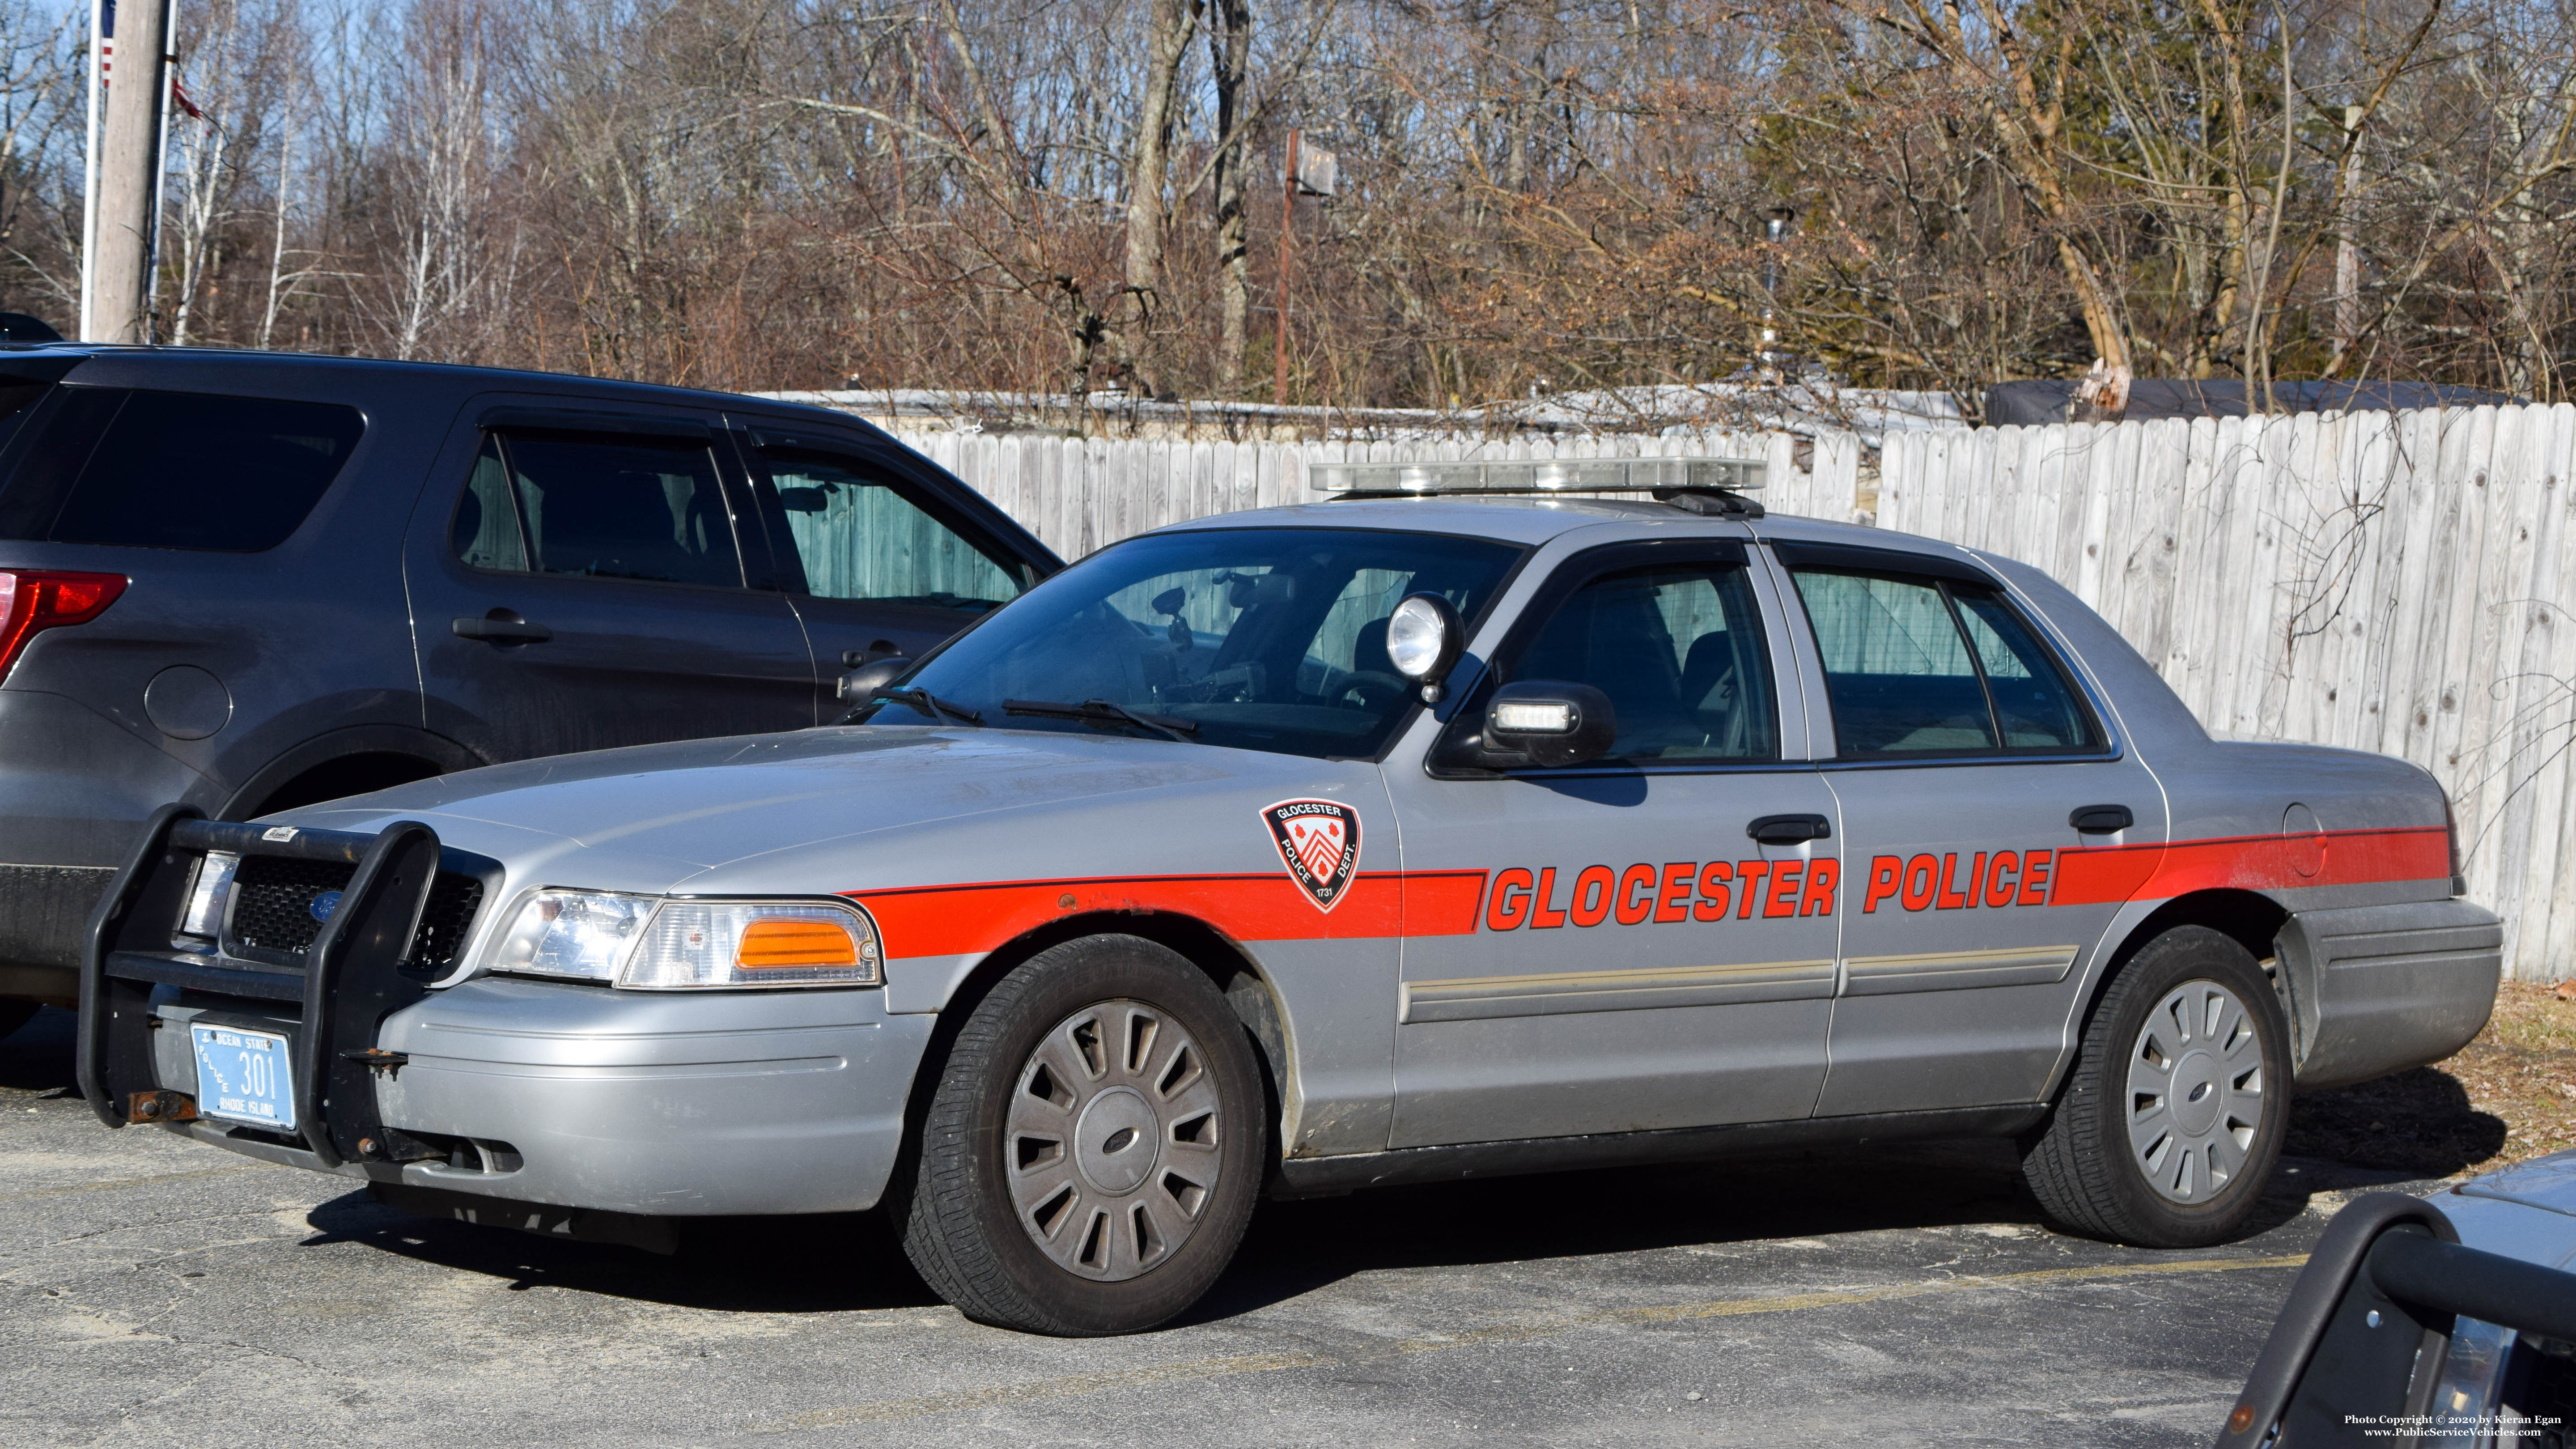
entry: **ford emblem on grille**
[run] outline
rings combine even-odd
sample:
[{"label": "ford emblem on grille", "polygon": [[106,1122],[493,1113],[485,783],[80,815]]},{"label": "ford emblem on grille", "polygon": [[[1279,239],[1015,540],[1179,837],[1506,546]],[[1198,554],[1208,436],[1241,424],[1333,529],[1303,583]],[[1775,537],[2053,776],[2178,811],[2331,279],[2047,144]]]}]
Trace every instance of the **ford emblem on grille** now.
[{"label": "ford emblem on grille", "polygon": [[343,893],[339,890],[323,890],[314,896],[308,906],[308,911],[316,921],[327,923],[340,903]]}]

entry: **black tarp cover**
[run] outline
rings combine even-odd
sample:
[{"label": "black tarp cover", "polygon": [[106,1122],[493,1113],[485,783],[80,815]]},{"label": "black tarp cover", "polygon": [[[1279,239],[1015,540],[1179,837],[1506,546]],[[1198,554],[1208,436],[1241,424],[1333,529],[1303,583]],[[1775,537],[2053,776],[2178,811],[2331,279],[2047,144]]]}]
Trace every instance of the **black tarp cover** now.
[{"label": "black tarp cover", "polygon": [[[2362,380],[2281,382],[2272,385],[2274,412],[2404,410],[2437,407],[2515,404],[2522,400],[2505,393],[2467,386]],[[2225,380],[2143,379],[2133,381],[2124,420],[2247,416],[2247,383]],[[1990,426],[2064,423],[2078,381],[2041,379],[2004,382],[1990,386],[1986,394],[1984,422]]]}]

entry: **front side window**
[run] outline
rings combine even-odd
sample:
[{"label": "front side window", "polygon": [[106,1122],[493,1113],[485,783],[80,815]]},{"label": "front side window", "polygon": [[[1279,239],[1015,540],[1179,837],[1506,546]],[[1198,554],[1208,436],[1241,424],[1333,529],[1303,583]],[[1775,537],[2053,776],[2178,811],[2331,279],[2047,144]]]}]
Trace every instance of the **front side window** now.
[{"label": "front side window", "polygon": [[1605,761],[1641,763],[1765,760],[1778,756],[1775,706],[1767,653],[1746,570],[1732,561],[1645,565],[1606,573],[1582,585],[1553,612],[1510,671],[1513,680],[1554,680],[1590,685],[1608,697],[1616,713],[1618,733]]},{"label": "front side window", "polygon": [[2096,747],[2100,738],[2061,669],[1996,590],[1988,586],[1941,578],[1793,567],[1792,575],[1815,632],[1840,751],[1846,757],[2075,750]]},{"label": "front side window", "polygon": [[[1473,622],[1522,552],[1502,543],[1429,534],[1338,528],[1246,528],[1147,535],[1106,548],[1053,577],[934,656],[904,682],[948,704],[978,711],[987,725],[1070,732],[1134,727],[1012,711],[1012,702],[1079,706],[1093,699],[1176,722],[1185,736],[1206,743],[1314,757],[1374,757],[1403,714],[1411,692],[1387,656],[1387,619],[1403,596],[1425,591],[1441,594]],[[878,723],[920,723],[936,717],[929,708],[888,702],[871,718]]]},{"label": "front side window", "polygon": [[862,600],[983,613],[1017,597],[1025,585],[1020,569],[987,553],[907,496],[903,489],[856,460],[763,457],[757,487],[774,518],[782,519],[809,594],[817,598]]},{"label": "front side window", "polygon": [[565,434],[495,434],[486,437],[451,525],[451,539],[458,559],[478,568],[739,588],[743,581],[726,505],[710,453],[704,444]]},{"label": "front side window", "polygon": [[364,429],[363,414],[338,404],[116,388],[66,388],[0,499],[0,536],[24,540],[254,553],[279,546],[302,524],[341,470]]}]

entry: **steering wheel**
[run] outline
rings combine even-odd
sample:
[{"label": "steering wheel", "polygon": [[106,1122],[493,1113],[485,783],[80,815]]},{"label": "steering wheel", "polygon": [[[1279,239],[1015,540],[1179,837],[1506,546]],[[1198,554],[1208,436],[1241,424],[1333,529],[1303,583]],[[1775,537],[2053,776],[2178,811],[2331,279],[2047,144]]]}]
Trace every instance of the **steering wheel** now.
[{"label": "steering wheel", "polygon": [[1392,674],[1380,671],[1361,670],[1348,673],[1338,683],[1336,699],[1357,695],[1360,706],[1373,711],[1382,710],[1401,700],[1412,687],[1411,682]]}]

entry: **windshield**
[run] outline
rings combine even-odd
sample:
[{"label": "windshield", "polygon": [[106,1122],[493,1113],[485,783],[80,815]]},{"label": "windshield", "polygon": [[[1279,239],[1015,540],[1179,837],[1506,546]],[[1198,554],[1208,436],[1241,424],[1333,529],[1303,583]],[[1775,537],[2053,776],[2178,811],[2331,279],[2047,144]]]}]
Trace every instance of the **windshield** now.
[{"label": "windshield", "polygon": [[[1058,574],[950,645],[903,682],[945,705],[977,712],[988,725],[1061,732],[1160,733],[1116,720],[1041,717],[1008,711],[1008,701],[1078,705],[1094,699],[1181,724],[1188,738],[1211,744],[1317,757],[1375,756],[1402,713],[1410,690],[1387,656],[1386,623],[1397,602],[1413,592],[1437,592],[1473,621],[1522,552],[1514,545],[1434,534],[1351,529],[1247,528],[1151,535],[1112,546]],[[926,701],[881,704],[872,721],[918,723],[934,719]]]}]

